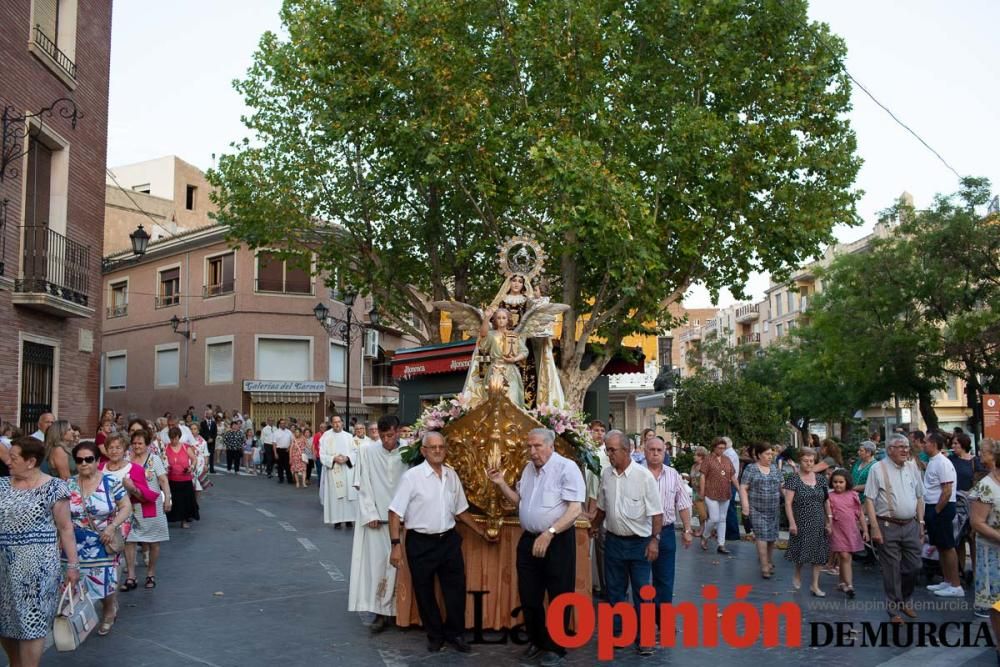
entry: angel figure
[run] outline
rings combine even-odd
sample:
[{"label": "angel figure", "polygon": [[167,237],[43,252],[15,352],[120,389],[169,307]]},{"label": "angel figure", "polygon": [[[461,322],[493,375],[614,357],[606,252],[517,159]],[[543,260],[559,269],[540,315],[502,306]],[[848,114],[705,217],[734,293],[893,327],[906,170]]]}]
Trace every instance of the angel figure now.
[{"label": "angel figure", "polygon": [[[511,326],[511,313],[508,308],[491,305],[485,313],[471,305],[455,301],[435,302],[436,307],[449,313],[457,326],[467,333],[478,337],[476,349],[473,356],[463,390],[470,398],[470,409],[479,405],[487,399],[491,383],[505,382],[511,402],[520,407],[526,407],[522,369],[518,365],[528,357],[527,341],[546,332],[553,324],[555,316],[569,308],[564,304],[553,304],[546,301],[528,306],[518,320],[517,326]],[[558,375],[553,378],[558,385]],[[557,393],[563,394],[560,386]]]}]

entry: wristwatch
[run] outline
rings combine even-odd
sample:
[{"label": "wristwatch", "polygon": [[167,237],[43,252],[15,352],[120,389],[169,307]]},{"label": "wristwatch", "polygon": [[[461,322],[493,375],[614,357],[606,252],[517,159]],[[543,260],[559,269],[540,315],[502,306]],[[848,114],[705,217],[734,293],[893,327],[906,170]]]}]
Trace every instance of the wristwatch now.
[{"label": "wristwatch", "polygon": [[558,533],[557,532],[554,527],[550,527],[547,532],[554,536]]},{"label": "wristwatch", "polygon": [[397,538],[398,539],[391,539],[390,541],[391,545],[399,545],[401,542],[401,540]]}]

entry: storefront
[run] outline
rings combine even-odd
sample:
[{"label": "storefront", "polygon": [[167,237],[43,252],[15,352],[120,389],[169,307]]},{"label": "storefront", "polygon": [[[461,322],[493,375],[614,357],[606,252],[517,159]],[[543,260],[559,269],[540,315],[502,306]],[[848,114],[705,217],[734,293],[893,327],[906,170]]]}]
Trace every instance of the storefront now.
[{"label": "storefront", "polygon": [[243,385],[243,401],[244,411],[249,413],[258,430],[267,418],[276,422],[280,419],[294,419],[300,422],[309,422],[314,428],[324,417],[324,411],[326,384],[322,382],[306,381],[278,381],[244,380]]}]

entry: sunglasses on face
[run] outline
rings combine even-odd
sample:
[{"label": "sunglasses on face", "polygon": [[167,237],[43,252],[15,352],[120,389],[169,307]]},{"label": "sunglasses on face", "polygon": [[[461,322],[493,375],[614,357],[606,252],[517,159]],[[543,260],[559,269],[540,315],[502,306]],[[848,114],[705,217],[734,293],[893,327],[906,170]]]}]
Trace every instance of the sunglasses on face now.
[{"label": "sunglasses on face", "polygon": [[75,461],[78,465],[81,464],[93,464],[96,460],[96,456],[90,455],[92,456],[75,457]]}]

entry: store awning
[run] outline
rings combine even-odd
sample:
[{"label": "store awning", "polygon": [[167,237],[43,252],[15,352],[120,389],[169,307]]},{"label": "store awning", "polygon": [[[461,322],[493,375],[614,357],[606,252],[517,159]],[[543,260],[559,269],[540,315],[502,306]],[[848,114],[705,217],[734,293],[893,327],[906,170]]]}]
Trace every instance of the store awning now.
[{"label": "store awning", "polygon": [[393,378],[397,380],[406,380],[417,376],[456,372],[466,372],[470,365],[476,342],[467,340],[458,342],[439,345],[397,350],[391,362]]}]

